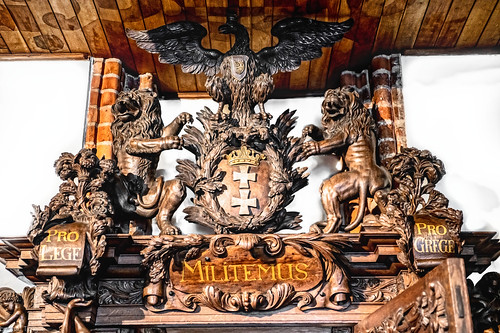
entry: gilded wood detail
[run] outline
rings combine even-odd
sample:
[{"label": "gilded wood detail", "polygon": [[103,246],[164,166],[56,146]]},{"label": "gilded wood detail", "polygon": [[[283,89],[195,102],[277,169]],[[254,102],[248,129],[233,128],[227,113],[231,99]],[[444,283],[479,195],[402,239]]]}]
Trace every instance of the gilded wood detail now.
[{"label": "gilded wood detail", "polygon": [[[257,311],[277,309],[292,303],[297,303],[297,307],[302,310],[313,308],[345,309],[350,303],[350,292],[341,249],[347,245],[346,239],[338,235],[305,234],[284,236],[268,235],[241,234],[241,235],[221,235],[208,237],[197,235],[170,237],[165,236],[153,238],[143,253],[145,257],[143,264],[149,268],[149,282],[144,291],[147,307],[152,311],[180,310],[193,312],[200,304],[221,311]],[[188,282],[185,290],[182,284]],[[199,292],[193,293],[193,289]]]}]

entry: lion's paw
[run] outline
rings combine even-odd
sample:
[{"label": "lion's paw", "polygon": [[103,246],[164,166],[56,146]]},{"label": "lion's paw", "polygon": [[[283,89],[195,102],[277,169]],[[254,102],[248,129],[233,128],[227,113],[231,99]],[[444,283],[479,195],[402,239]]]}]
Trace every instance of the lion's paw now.
[{"label": "lion's paw", "polygon": [[180,229],[172,225],[165,225],[161,228],[160,232],[160,236],[165,235],[181,235],[182,233]]}]

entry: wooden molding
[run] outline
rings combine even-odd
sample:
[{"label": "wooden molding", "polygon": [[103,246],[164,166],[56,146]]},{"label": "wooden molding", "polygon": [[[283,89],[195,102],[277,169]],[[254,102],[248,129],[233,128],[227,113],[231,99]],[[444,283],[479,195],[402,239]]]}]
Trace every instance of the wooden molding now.
[{"label": "wooden molding", "polygon": [[51,54],[39,53],[32,53],[28,54],[0,54],[0,61],[13,61],[36,60],[85,60],[90,58],[89,54],[81,53],[55,53]]}]

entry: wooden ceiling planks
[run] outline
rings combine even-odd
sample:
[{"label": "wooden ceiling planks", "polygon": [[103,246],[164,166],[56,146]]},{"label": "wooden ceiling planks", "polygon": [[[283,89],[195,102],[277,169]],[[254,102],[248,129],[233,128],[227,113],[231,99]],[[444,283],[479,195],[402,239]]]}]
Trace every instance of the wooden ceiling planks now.
[{"label": "wooden ceiling planks", "polygon": [[29,49],[33,53],[49,53],[50,51],[44,38],[41,33],[37,24],[29,8],[24,1],[21,2],[13,0],[4,0],[4,3],[20,32]]},{"label": "wooden ceiling planks", "polygon": [[350,31],[346,33],[343,39],[334,45],[330,61],[328,72],[328,76],[326,84],[326,88],[333,88],[339,86],[340,76],[341,72],[345,70],[350,69],[349,64],[350,56],[355,43],[354,40],[358,26],[358,22],[361,14],[361,10],[363,2],[362,0],[350,0],[349,3],[345,1],[341,1],[339,11],[338,21],[342,21],[350,18],[354,18],[354,24]]},{"label": "wooden ceiling planks", "polygon": [[500,0],[221,0],[0,0],[0,53],[52,53],[86,53],[96,57],[116,57],[122,60],[125,68],[135,74],[151,72],[155,75],[162,95],[180,93],[184,96],[192,92],[204,92],[205,74],[194,75],[183,73],[179,65],[173,66],[159,63],[157,55],[152,55],[138,48],[135,43],[126,38],[125,29],[153,29],[165,24],[181,20],[190,20],[203,25],[209,33],[202,41],[204,48],[213,48],[225,52],[231,48],[234,37],[218,33],[218,27],[225,23],[227,7],[238,13],[242,24],[247,27],[251,40],[251,48],[256,52],[278,42],[270,34],[272,26],[283,18],[293,16],[304,16],[326,21],[342,21],[352,16],[355,22],[353,28],[333,48],[323,49],[322,57],[309,62],[304,62],[296,72],[275,74],[276,92],[274,96],[315,94],[338,85],[341,71],[368,68],[372,56],[415,49],[429,50],[438,49],[435,53],[442,53],[448,50],[481,48],[496,51],[500,42]]},{"label": "wooden ceiling planks", "polygon": [[[143,19],[138,0],[130,0],[128,1],[118,1],[117,3],[120,16],[123,22],[123,27],[126,29],[145,30],[144,20]],[[154,73],[156,70],[153,60],[153,55],[138,48],[135,42],[129,41],[130,50],[131,50],[138,73]]]},{"label": "wooden ceiling planks", "polygon": [[52,14],[48,13],[44,15],[48,24],[54,27],[58,26],[62,33],[71,53],[91,53],[88,43],[76,14],[75,10],[72,5],[68,5],[67,1],[63,0],[49,0],[49,3],[52,10]]},{"label": "wooden ceiling planks", "polygon": [[[179,21],[183,21],[187,20],[185,7],[189,5],[194,5],[194,2],[191,2],[183,0],[178,0],[174,1],[170,0],[162,0],[163,7],[163,11],[165,16],[165,20],[167,24]],[[197,90],[196,77],[191,74],[183,72],[180,65],[176,65],[174,68],[176,73],[178,86],[178,92],[184,92],[195,91]]]},{"label": "wooden ceiling planks", "polygon": [[10,53],[10,52],[7,45],[4,40],[1,36],[0,34],[0,53],[4,53],[6,54]]},{"label": "wooden ceiling planks", "polygon": [[[332,48],[324,48],[322,51],[322,55],[320,58],[312,60],[310,65],[309,72],[308,85],[307,89],[311,91],[324,91],[326,86],[326,81],[332,52]],[[326,4],[322,6],[317,2],[318,8],[312,8],[312,11],[316,12],[316,19],[322,21],[337,21],[338,17],[340,2],[339,0],[335,0],[333,1],[326,1]]]},{"label": "wooden ceiling planks", "polygon": [[449,10],[445,21],[442,27],[438,38],[434,46],[438,48],[449,48],[454,47],[458,39],[463,28],[474,3],[474,0],[454,0]]},{"label": "wooden ceiling planks", "polygon": [[30,50],[25,41],[15,22],[7,8],[4,2],[0,0],[0,34],[6,45],[10,53],[30,53]]},{"label": "wooden ceiling planks", "polygon": [[408,0],[406,6],[401,23],[399,27],[397,36],[394,44],[394,48],[398,50],[402,50],[412,48],[417,38],[418,34],[420,28],[430,0]]},{"label": "wooden ceiling planks", "polygon": [[96,8],[110,48],[113,57],[118,58],[130,69],[133,71],[137,71],[137,67],[135,63],[132,51],[129,44],[129,40],[126,36],[122,20],[115,0],[95,0],[94,3]]},{"label": "wooden ceiling planks", "polygon": [[32,14],[41,33],[41,41],[45,42],[45,48],[52,52],[69,52],[69,48],[60,28],[54,18],[54,14],[48,0],[39,0],[37,1],[27,1],[26,3]]},{"label": "wooden ceiling planks", "polygon": [[351,67],[356,67],[357,64],[364,63],[362,64],[369,63],[371,59],[371,50],[378,30],[373,28],[379,26],[383,10],[384,0],[365,0],[362,7],[360,17],[358,21],[358,28],[355,37],[355,43],[351,53],[350,62]]},{"label": "wooden ceiling planks", "polygon": [[[160,0],[147,0],[143,1],[140,1],[141,10],[146,30],[147,29],[153,29],[166,24],[163,10],[163,6]],[[173,66],[160,63],[157,55],[153,55],[154,62],[156,69],[155,76],[159,84],[160,91],[164,93],[169,93],[178,92],[177,77]]]},{"label": "wooden ceiling planks", "polygon": [[[73,6],[75,12],[92,54],[94,57],[111,58],[112,54],[97,11],[93,2],[86,0],[73,0],[69,3]],[[68,6],[68,0],[64,0]]]},{"label": "wooden ceiling planks", "polygon": [[451,5],[452,0],[430,0],[416,40],[414,46],[416,48],[424,48],[430,45],[434,46],[439,36],[440,30],[444,23]]},{"label": "wooden ceiling planks", "polygon": [[372,49],[372,54],[375,54],[391,52],[397,36],[398,31],[406,5],[406,0],[386,0],[384,4],[375,39]]},{"label": "wooden ceiling planks", "polygon": [[496,6],[488,20],[488,22],[481,35],[476,45],[478,47],[490,47],[494,45],[498,45],[500,42],[500,0],[496,5]]},{"label": "wooden ceiling planks", "polygon": [[[466,48],[475,47],[488,21],[488,20],[484,18],[489,18],[498,1],[486,0],[476,0],[470,13],[468,17],[464,27],[460,35],[456,44],[456,48]],[[497,28],[500,30],[500,27]]]}]

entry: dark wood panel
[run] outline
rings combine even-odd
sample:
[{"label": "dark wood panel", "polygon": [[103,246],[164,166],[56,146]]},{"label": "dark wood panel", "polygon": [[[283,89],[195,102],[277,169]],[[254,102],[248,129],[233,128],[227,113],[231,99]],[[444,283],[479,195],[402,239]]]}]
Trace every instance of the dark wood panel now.
[{"label": "dark wood panel", "polygon": [[[146,0],[140,2],[141,10],[143,17],[146,30],[147,29],[153,29],[166,24],[162,7],[162,4],[160,0]],[[158,61],[158,56],[154,55],[153,57],[156,70],[156,78],[159,84],[159,88],[162,92],[167,93],[178,91],[177,80],[174,67],[170,65],[162,64]]]},{"label": "dark wood panel", "polygon": [[[484,19],[489,17],[498,1],[486,0],[476,0],[472,9],[468,17],[464,27],[460,35],[456,44],[456,47],[464,48],[465,47],[475,47],[488,21]],[[500,27],[497,28],[500,30]]]},{"label": "dark wood panel", "polygon": [[[141,30],[145,29],[144,23],[138,1],[136,0],[132,0],[127,2],[119,1],[117,2],[119,13],[122,19],[124,28],[128,29]],[[153,55],[143,50],[138,48],[135,42],[129,41],[130,48],[139,74],[156,72],[153,60]]]},{"label": "dark wood panel", "polygon": [[493,12],[489,18],[488,22],[484,30],[481,35],[477,44],[478,47],[489,47],[497,45],[498,42],[500,42],[500,31],[499,27],[500,17],[500,2],[498,2]]},{"label": "dark wood panel", "polygon": [[273,9],[271,0],[251,0],[251,27],[250,31],[251,37],[251,47],[254,52],[258,52],[265,47],[271,46],[271,36],[270,32],[272,27],[273,19]]},{"label": "dark wood panel", "polygon": [[[298,90],[302,88],[303,89],[307,87],[307,83],[309,67],[309,62],[303,62],[299,68],[299,69],[293,72],[294,77],[290,72],[280,72],[273,77],[275,86],[277,90],[286,89]],[[307,0],[286,1],[282,0],[273,0],[272,22],[271,26],[273,26],[282,19],[292,16],[294,12],[302,9],[305,16]],[[277,37],[272,37],[271,45],[275,46],[278,42]],[[270,34],[270,28],[268,32]]]},{"label": "dark wood panel", "polygon": [[354,46],[354,40],[359,24],[358,24],[362,8],[363,0],[352,0],[349,5],[345,2],[341,1],[338,20],[342,21],[350,18],[354,18],[354,26],[347,32],[342,40],[334,45],[332,52],[328,73],[328,77],[326,85],[327,88],[333,88],[339,86],[341,72],[349,68],[349,61],[352,50]]},{"label": "dark wood panel", "polygon": [[108,58],[112,56],[105,33],[104,32],[102,25],[95,7],[92,1],[84,0],[74,0],[72,3],[79,22],[81,26],[91,52],[93,56],[98,57]]},{"label": "dark wood panel", "polygon": [[2,0],[0,0],[0,34],[5,42],[11,53],[30,53],[30,50],[27,45],[15,22],[7,8]]},{"label": "dark wood panel", "polygon": [[[178,0],[174,1],[170,0],[164,0],[162,1],[164,16],[165,14],[165,21],[167,24],[179,21],[184,21],[187,19],[185,10],[186,1],[182,0]],[[178,91],[181,92],[196,91],[197,89],[196,78],[192,74],[184,73],[179,65],[174,66],[174,67],[177,78],[178,87]]]},{"label": "dark wood panel", "polygon": [[[91,52],[73,6],[68,4],[66,0],[49,0],[50,6],[52,10],[52,17],[50,14],[46,14],[47,24],[53,25],[57,25],[61,31],[68,46],[70,52],[81,53],[91,53]],[[79,6],[77,10],[81,10]]]},{"label": "dark wood panel", "polygon": [[[186,17],[187,20],[196,22],[202,25],[208,32],[208,15],[205,0],[184,0],[185,5]],[[205,91],[205,86],[206,76],[203,74],[199,74],[195,76],[196,86],[196,91]],[[205,48],[210,49],[210,40],[208,36],[202,40],[202,46]]]},{"label": "dark wood panel", "polygon": [[399,28],[398,33],[396,40],[394,44],[394,48],[398,50],[409,48],[412,48],[418,35],[418,32],[420,27],[427,8],[430,0],[408,0],[405,11],[403,15],[402,21]]},{"label": "dark wood panel", "polygon": [[[311,61],[308,84],[308,89],[312,91],[321,91],[325,89],[329,63],[331,58],[332,48],[323,48],[321,57]],[[334,22],[338,21],[338,16],[340,4],[340,0],[335,0],[326,2],[328,3],[323,5],[317,2],[318,8],[311,9],[318,14],[316,14],[316,20]]]},{"label": "dark wood panel", "polygon": [[373,27],[378,27],[382,13],[382,11],[384,4],[384,0],[365,0],[364,2],[359,20],[358,27],[355,37],[355,44],[352,51],[350,61],[351,67],[361,66],[365,67],[369,65],[371,61],[371,50],[378,30]]},{"label": "dark wood panel", "polygon": [[446,19],[441,30],[438,38],[435,44],[435,46],[439,48],[454,47],[464,26],[467,19],[469,13],[474,3],[474,0],[454,0],[451,6]]},{"label": "dark wood panel", "polygon": [[137,68],[129,45],[129,41],[126,37],[121,18],[116,2],[109,0],[93,0],[100,18],[101,23],[107,38],[108,43],[113,57],[119,58],[127,69],[137,72]]},{"label": "dark wood panel", "polygon": [[416,40],[414,46],[416,48],[429,48],[429,46],[434,46],[437,39],[442,26],[445,20],[452,2],[452,0],[430,0],[428,7],[426,12]]},{"label": "dark wood panel", "polygon": [[31,52],[48,53],[50,52],[47,46],[47,44],[39,29],[37,24],[26,3],[13,0],[4,0],[4,3],[18,28]]},{"label": "dark wood panel", "polygon": [[393,47],[406,5],[406,0],[386,0],[383,7],[382,16],[381,16],[372,50],[373,54],[382,53],[388,53]]}]

